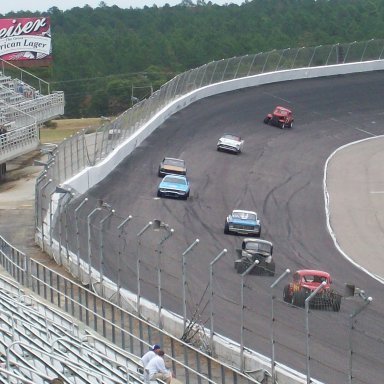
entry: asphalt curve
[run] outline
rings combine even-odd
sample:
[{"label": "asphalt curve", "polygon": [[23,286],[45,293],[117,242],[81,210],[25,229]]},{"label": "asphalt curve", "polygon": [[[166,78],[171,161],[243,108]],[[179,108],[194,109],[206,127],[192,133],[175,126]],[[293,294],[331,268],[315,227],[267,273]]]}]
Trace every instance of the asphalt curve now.
[{"label": "asphalt curve", "polygon": [[[102,199],[112,205],[120,217],[134,216],[126,234],[128,240],[123,251],[124,258],[119,261],[115,237],[105,241],[105,257],[103,265],[105,275],[115,281],[120,272],[121,286],[136,292],[136,257],[143,259],[141,275],[143,296],[157,303],[160,297],[157,287],[159,275],[158,263],[161,262],[161,307],[183,314],[181,271],[182,253],[197,237],[201,242],[187,255],[186,274],[187,312],[209,328],[210,318],[209,303],[213,303],[215,332],[244,343],[246,347],[271,357],[271,288],[274,277],[247,276],[244,287],[233,267],[235,248],[241,244],[241,237],[224,235],[223,230],[226,216],[234,208],[257,210],[262,222],[262,237],[273,242],[277,277],[286,269],[312,268],[329,271],[338,290],[343,293],[345,283],[353,283],[375,298],[368,309],[358,316],[362,323],[361,333],[355,330],[354,370],[356,383],[377,383],[384,377],[383,354],[383,329],[384,305],[381,299],[383,286],[351,263],[337,250],[327,228],[323,188],[324,166],[329,155],[341,145],[384,133],[384,126],[376,123],[382,121],[384,80],[382,72],[366,73],[272,84],[214,96],[197,102],[169,118],[109,176],[89,192],[90,201]],[[311,376],[328,383],[347,383],[349,344],[352,340],[348,333],[350,316],[362,303],[355,299],[344,299],[339,313],[328,311],[310,311],[310,329]],[[304,373],[306,369],[305,312],[282,302],[281,297],[284,281],[275,288],[275,346],[276,360]],[[191,197],[186,201],[156,198],[158,164],[164,156],[179,157],[186,161],[191,187]],[[292,108],[295,116],[294,128],[283,130],[263,124],[263,119],[277,104]],[[156,217],[174,229],[174,234],[159,247],[160,241],[155,236],[143,235],[139,243],[136,235],[145,224]],[[243,153],[239,155],[216,152],[217,139],[226,132],[239,134],[245,141]],[[214,295],[210,298],[208,288],[210,263],[225,247],[229,252],[214,266]],[[240,294],[243,289],[245,305],[241,324]],[[372,346],[371,335],[378,343]],[[343,173],[335,178],[342,181]]]}]

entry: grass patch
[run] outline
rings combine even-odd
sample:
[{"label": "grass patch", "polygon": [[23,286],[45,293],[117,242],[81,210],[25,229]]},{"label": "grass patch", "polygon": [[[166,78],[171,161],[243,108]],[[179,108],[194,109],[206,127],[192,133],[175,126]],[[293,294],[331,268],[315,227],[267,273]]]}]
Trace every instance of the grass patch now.
[{"label": "grass patch", "polygon": [[82,119],[65,119],[51,120],[48,124],[48,126],[45,126],[40,129],[40,139],[41,143],[60,143],[65,139],[78,132],[85,128],[87,128],[92,131],[94,131],[103,124],[101,118],[84,118]]}]

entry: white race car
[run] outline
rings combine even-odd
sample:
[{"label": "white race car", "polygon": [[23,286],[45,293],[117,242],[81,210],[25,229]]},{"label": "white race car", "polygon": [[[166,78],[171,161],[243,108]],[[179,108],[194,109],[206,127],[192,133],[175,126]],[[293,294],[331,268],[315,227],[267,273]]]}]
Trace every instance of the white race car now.
[{"label": "white race car", "polygon": [[233,152],[237,154],[241,153],[241,152],[243,148],[244,140],[239,136],[232,134],[224,134],[219,140],[217,144],[217,150],[220,151],[224,151]]}]

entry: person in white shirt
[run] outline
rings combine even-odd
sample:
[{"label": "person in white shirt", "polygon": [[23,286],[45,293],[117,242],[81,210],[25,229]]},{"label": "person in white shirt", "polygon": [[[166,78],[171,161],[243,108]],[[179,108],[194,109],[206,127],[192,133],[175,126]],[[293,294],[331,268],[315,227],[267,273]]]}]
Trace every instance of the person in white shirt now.
[{"label": "person in white shirt", "polygon": [[159,345],[155,344],[156,345],[153,345],[151,349],[142,356],[141,360],[144,368],[145,368],[151,359],[156,356],[158,352],[161,348]]},{"label": "person in white shirt", "polygon": [[166,382],[166,384],[170,384],[172,379],[172,372],[165,367],[165,363],[163,358],[164,354],[164,351],[160,350],[156,353],[158,354],[150,360],[146,367],[146,369],[148,372],[149,376],[149,380],[154,380],[159,379]]},{"label": "person in white shirt", "polygon": [[158,345],[156,344],[154,345],[153,345],[151,349],[142,356],[141,360],[144,370],[144,381],[145,383],[149,382],[149,377],[148,372],[146,368],[148,364],[157,354],[160,350],[162,348]]}]

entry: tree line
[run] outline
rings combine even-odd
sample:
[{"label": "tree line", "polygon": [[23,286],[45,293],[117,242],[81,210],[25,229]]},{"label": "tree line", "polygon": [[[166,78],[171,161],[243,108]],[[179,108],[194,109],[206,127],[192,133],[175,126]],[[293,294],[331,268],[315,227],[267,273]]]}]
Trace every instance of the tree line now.
[{"label": "tree line", "polygon": [[122,9],[117,6],[108,6],[102,1],[96,9],[89,6],[76,7],[66,11],[53,7],[42,13],[26,11],[1,15],[2,18],[47,16],[51,18],[53,61],[51,67],[30,69],[33,73],[50,82],[53,89],[65,91],[67,117],[111,116],[119,114],[130,107],[135,100],[144,98],[179,73],[215,60],[280,49],[368,40],[372,38],[379,39],[384,38],[384,0],[260,0],[246,1],[241,5],[230,4],[219,6],[203,0],[183,0],[176,6],[151,7]]}]

